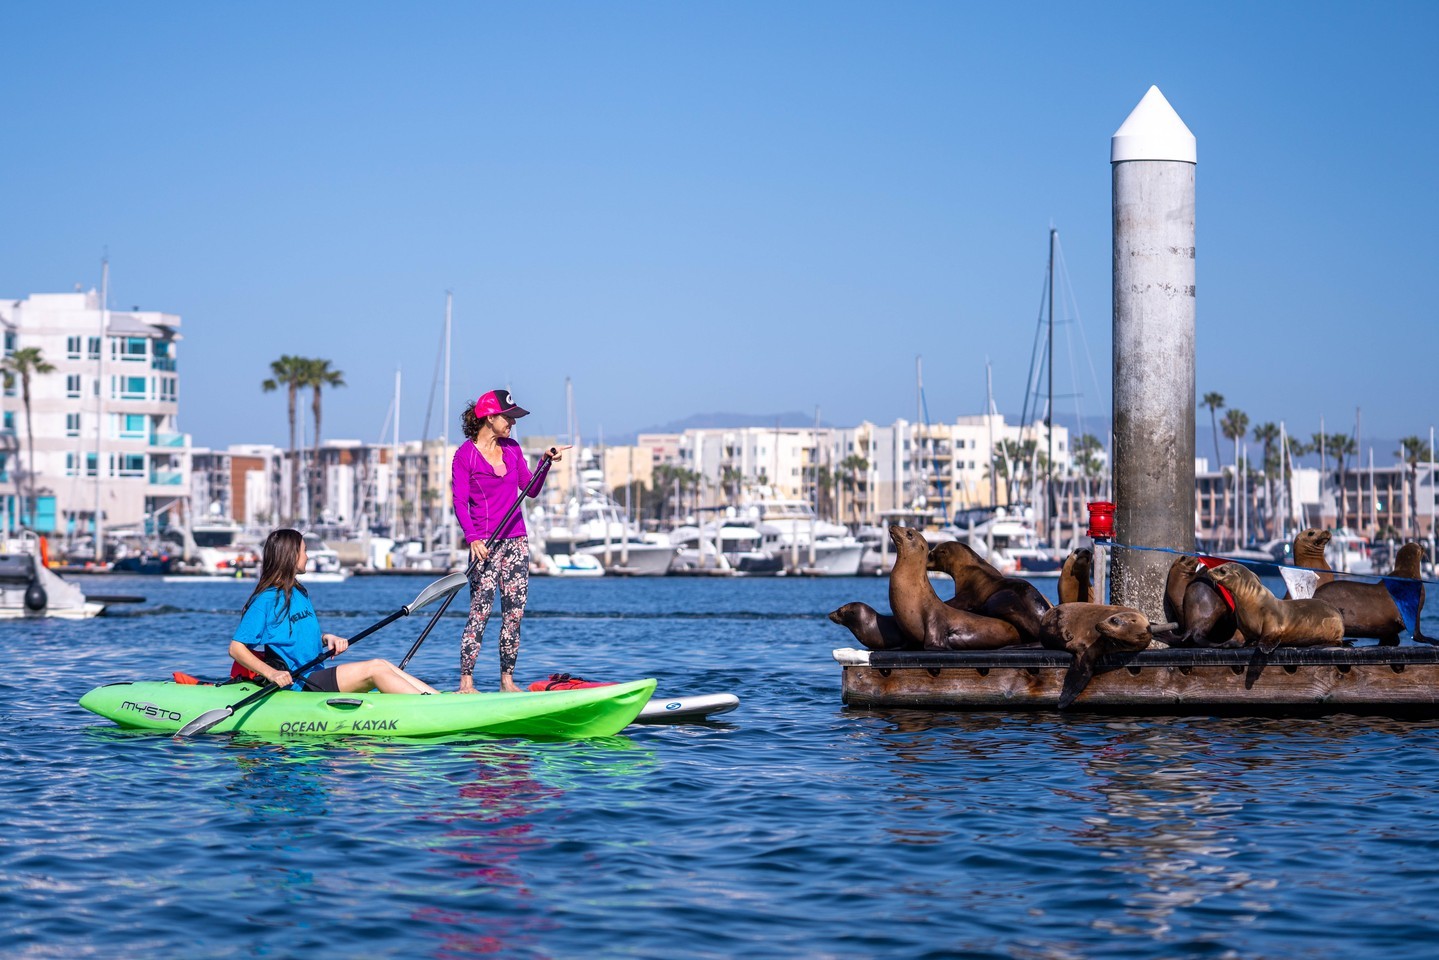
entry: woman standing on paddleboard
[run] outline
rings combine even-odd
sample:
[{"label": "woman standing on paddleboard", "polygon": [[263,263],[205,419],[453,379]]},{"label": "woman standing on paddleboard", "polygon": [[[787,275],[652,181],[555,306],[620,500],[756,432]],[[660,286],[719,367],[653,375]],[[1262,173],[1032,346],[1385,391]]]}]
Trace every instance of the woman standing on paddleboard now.
[{"label": "woman standing on paddleboard", "polygon": [[383,659],[313,668],[300,677],[291,672],[317,658],[327,648],[343,654],[349,643],[345,637],[321,633],[308,593],[296,578],[305,571],[308,558],[303,536],[294,529],[278,529],[269,534],[264,543],[259,581],[247,602],[228,650],[238,666],[283,688],[325,692],[364,692],[376,689],[384,693],[437,693],[433,688]]},{"label": "woman standing on paddleboard", "polygon": [[[525,492],[536,496],[548,471],[549,463],[560,460],[564,448],[552,447],[534,476],[519,444],[509,436],[516,421],[529,412],[515,404],[508,390],[494,390],[484,394],[462,412],[463,431],[469,442],[458,446],[452,462],[453,509],[468,544],[471,560],[468,570],[471,593],[471,610],[461,638],[459,693],[474,693],[473,671],[481,646],[483,634],[498,589],[503,603],[502,624],[499,638],[500,690],[518,692],[513,676],[520,644],[520,628],[527,599],[529,568],[528,540],[522,510],[515,510],[502,530],[498,526]],[[533,476],[536,480],[534,489],[528,489]],[[493,552],[486,546],[493,539]]]}]

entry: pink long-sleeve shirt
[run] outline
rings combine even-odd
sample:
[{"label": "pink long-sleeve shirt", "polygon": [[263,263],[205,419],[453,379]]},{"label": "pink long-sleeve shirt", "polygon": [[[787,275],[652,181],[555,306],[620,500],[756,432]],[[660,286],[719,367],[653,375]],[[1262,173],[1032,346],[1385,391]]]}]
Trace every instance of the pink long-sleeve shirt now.
[{"label": "pink long-sleeve shirt", "polygon": [[[506,473],[501,477],[480,452],[473,441],[467,441],[458,447],[452,461],[453,510],[468,543],[487,540],[496,532],[495,528],[529,484],[533,475],[519,444],[512,439],[498,440]],[[505,539],[527,535],[522,507],[515,512],[498,538]],[[542,460],[535,495],[542,487],[550,463]]]}]

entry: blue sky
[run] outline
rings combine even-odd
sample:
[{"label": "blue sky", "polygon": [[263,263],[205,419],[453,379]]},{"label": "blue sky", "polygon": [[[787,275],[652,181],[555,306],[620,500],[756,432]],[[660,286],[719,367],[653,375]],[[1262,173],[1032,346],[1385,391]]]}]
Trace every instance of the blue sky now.
[{"label": "blue sky", "polygon": [[402,436],[421,435],[449,289],[454,293],[453,417],[464,399],[503,383],[532,411],[531,432],[564,431],[564,377],[572,377],[582,432],[614,435],[704,412],[819,414],[832,424],[915,416],[915,356],[922,356],[930,419],[982,411],[988,358],[1000,409],[1019,413],[1040,304],[1049,226],[1059,229],[1078,320],[1062,330],[1056,392],[1082,394],[1085,415],[1108,413],[1111,321],[1109,137],[1154,83],[1198,137],[1198,383],[1260,421],[1285,419],[1294,434],[1351,429],[1361,407],[1366,438],[1426,434],[1436,419],[1432,370],[1439,351],[1431,268],[1439,253],[1439,192],[1435,186],[1439,5],[1302,3],[245,3],[45,3],[0,7],[7,56],[0,100],[9,135],[0,157],[0,297],[99,285],[101,255],[111,258],[111,303],[182,314],[182,426],[200,445],[285,441],[284,399],[258,388],[280,353],[330,358],[349,384],[326,398],[324,436],[379,440],[398,365],[404,373]]}]

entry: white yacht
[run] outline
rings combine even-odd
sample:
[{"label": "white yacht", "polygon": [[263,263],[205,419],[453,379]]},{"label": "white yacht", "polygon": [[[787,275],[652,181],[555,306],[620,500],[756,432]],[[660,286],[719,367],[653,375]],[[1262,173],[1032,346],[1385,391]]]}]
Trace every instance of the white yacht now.
[{"label": "white yacht", "polygon": [[762,547],[762,534],[754,526],[736,518],[721,518],[701,525],[687,525],[676,528],[669,536],[678,549],[672,572],[688,575],[718,575],[773,576],[785,572],[782,560]]},{"label": "white yacht", "polygon": [[1004,574],[1032,578],[1059,577],[1065,557],[1040,538],[1033,524],[1033,510],[1027,508],[1013,512],[1003,507],[967,511],[957,516],[954,524],[947,529]]},{"label": "white yacht", "polygon": [[544,552],[552,555],[585,555],[596,559],[609,574],[634,576],[663,576],[669,572],[677,551],[667,536],[652,534],[643,536],[620,504],[605,492],[602,472],[596,467],[589,450],[581,451],[580,459],[587,464],[578,471],[580,493],[562,504],[534,508],[527,519],[527,527],[542,544]]},{"label": "white yacht", "polygon": [[299,575],[298,580],[307,583],[334,583],[343,582],[351,576],[351,571],[342,567],[338,552],[328,546],[317,534],[307,532],[304,536],[305,548],[308,559],[306,572]]},{"label": "white yacht", "polygon": [[43,546],[37,534],[26,531],[0,541],[0,619],[42,618],[85,619],[96,616],[104,610],[104,604],[89,601],[79,586],[61,578],[46,566]]},{"label": "white yacht", "polygon": [[778,559],[788,573],[824,576],[853,576],[858,574],[866,547],[842,526],[819,519],[810,503],[804,500],[782,499],[764,495],[741,508],[740,516],[750,522],[761,535],[761,549]]}]

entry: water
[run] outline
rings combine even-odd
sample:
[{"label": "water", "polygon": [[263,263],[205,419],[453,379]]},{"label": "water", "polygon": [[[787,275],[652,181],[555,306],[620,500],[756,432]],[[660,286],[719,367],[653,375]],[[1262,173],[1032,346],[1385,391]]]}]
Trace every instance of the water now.
[{"label": "water", "polygon": [[[582,743],[257,740],[210,735],[189,741],[123,732],[74,705],[83,691],[102,682],[228,670],[223,648],[248,588],[239,583],[177,584],[116,577],[87,583],[92,592],[147,595],[148,602],[87,623],[35,622],[0,624],[0,807],[0,954],[19,957],[674,957],[1302,957],[1432,957],[1439,930],[1439,723],[1381,720],[1143,719],[846,710],[831,649],[853,643],[822,614],[851,599],[887,607],[884,580],[534,580],[521,651],[520,680],[562,670],[602,680],[655,675],[663,693],[735,692],[742,707],[713,725],[638,728],[608,741]],[[325,630],[353,633],[415,598],[423,580],[370,577],[312,589]],[[453,688],[461,618],[455,609],[412,663],[419,675]],[[399,660],[423,624],[423,612],[377,633],[355,651]],[[492,632],[476,679],[497,683]]]}]

